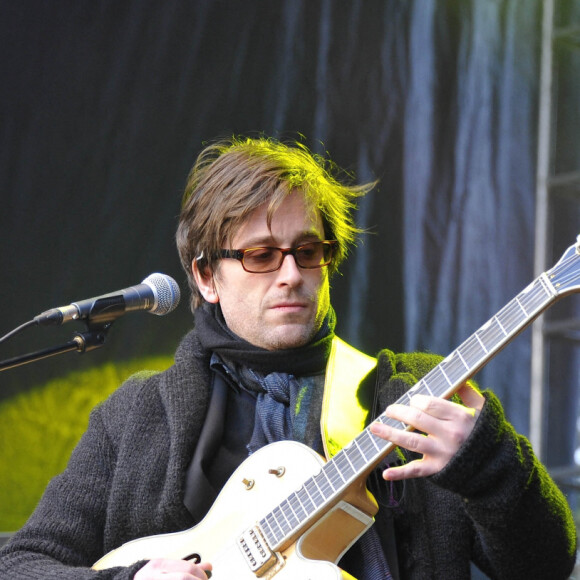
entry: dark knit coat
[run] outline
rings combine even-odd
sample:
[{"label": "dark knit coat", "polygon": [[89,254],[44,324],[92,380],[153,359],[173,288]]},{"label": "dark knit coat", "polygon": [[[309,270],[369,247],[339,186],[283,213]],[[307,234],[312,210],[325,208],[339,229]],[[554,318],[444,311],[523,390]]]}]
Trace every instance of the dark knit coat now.
[{"label": "dark knit coat", "polygon": [[[135,375],[92,412],[88,429],[72,454],[66,470],[50,482],[34,514],[0,553],[0,580],[36,579],[41,580],[130,579],[144,563],[96,572],[89,567],[104,554],[134,538],[186,529],[195,523],[183,503],[185,474],[198,438],[208,404],[210,384],[209,354],[202,351],[194,332],[186,336],[176,354],[175,364],[163,373]],[[468,579],[472,560],[492,578],[519,579],[566,579],[573,568],[575,556],[575,529],[567,502],[535,457],[528,442],[506,422],[499,402],[491,393],[486,393],[486,404],[469,439],[443,471],[432,477],[407,481],[401,508],[393,515],[401,579]],[[379,355],[378,376],[381,409],[397,399],[437,362],[429,355],[397,355],[385,350]],[[380,509],[378,518],[393,516]]]}]

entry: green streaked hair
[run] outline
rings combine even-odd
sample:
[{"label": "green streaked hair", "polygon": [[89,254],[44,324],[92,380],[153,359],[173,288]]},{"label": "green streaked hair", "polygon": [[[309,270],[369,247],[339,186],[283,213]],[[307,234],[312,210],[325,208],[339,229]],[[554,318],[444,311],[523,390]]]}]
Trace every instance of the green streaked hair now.
[{"label": "green streaked hair", "polygon": [[217,252],[234,237],[236,231],[252,212],[264,204],[268,204],[268,226],[274,213],[286,197],[295,190],[301,191],[312,208],[319,211],[323,221],[326,239],[334,239],[338,242],[330,272],[334,273],[346,256],[350,245],[354,244],[361,230],[355,226],[352,214],[356,206],[355,200],[369,191],[375,184],[353,185],[340,182],[337,175],[342,174],[351,180],[351,176],[340,170],[332,161],[312,152],[301,142],[285,143],[272,138],[234,137],[207,145],[199,155],[188,177],[183,199],[176,239],[182,265],[187,275],[192,294],[191,303],[192,311],[203,301],[192,274],[192,262],[197,258],[200,266],[215,272]]}]

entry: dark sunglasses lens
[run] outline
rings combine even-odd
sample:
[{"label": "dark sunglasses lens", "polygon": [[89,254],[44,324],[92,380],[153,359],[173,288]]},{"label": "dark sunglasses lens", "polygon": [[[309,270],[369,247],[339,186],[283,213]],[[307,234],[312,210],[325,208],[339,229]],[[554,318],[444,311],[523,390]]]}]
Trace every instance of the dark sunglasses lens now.
[{"label": "dark sunglasses lens", "polygon": [[244,252],[243,261],[244,267],[251,272],[266,272],[275,269],[279,266],[281,256],[281,252],[274,248],[258,248]]},{"label": "dark sunglasses lens", "polygon": [[[245,250],[243,254],[243,266],[248,272],[259,273],[271,272],[277,270],[282,264],[284,255],[280,249],[263,247],[253,249]],[[300,267],[309,269],[318,268],[327,265],[331,262],[333,251],[332,244],[325,242],[312,242],[301,246],[292,251],[297,263]]]},{"label": "dark sunglasses lens", "polygon": [[296,258],[299,265],[305,268],[315,268],[327,265],[330,263],[332,256],[332,245],[325,242],[315,242],[299,247],[296,251]]}]

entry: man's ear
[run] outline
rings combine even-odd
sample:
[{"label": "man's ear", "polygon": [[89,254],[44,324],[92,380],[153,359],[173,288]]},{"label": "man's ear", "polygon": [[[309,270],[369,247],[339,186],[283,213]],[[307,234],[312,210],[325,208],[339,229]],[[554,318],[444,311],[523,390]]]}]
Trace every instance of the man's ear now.
[{"label": "man's ear", "polygon": [[201,269],[198,267],[198,263],[195,258],[192,262],[192,272],[195,280],[200,292],[205,300],[210,303],[219,303],[219,296],[216,289],[214,281],[214,276],[207,267]]}]

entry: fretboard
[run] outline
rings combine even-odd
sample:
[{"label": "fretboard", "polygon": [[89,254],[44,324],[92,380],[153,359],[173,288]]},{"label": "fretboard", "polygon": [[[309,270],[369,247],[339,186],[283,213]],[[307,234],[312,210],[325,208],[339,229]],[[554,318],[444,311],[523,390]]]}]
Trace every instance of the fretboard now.
[{"label": "fretboard", "polygon": [[[542,274],[407,392],[396,403],[407,405],[414,394],[426,394],[447,399],[553,302],[558,298],[558,294],[546,274]],[[368,473],[395,448],[393,444],[374,435],[366,428],[322,467],[321,471],[307,480],[300,489],[293,493],[258,522],[270,547],[275,550],[330,507],[361,474]],[[399,429],[409,428],[405,424],[381,414],[376,420]]]}]

